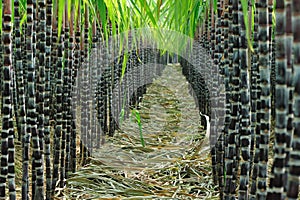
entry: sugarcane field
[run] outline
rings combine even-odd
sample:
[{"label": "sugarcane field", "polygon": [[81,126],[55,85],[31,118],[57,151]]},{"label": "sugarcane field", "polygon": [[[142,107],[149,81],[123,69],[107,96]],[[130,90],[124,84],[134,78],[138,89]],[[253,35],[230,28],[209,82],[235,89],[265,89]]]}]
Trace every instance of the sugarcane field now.
[{"label": "sugarcane field", "polygon": [[0,0],[0,86],[0,140],[0,199],[9,200],[142,200],[146,199],[193,200],[300,200],[300,0]]}]

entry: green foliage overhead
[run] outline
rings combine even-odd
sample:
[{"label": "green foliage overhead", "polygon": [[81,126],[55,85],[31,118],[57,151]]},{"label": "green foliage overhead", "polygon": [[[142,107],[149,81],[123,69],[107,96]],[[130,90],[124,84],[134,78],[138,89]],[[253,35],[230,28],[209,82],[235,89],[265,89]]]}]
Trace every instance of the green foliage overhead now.
[{"label": "green foliage overhead", "polygon": [[[53,0],[53,4],[58,6],[58,31],[60,34],[63,24],[63,13],[65,9],[65,6],[68,6],[67,12],[68,19],[70,20],[72,9],[74,6],[75,15],[74,24],[76,24],[79,17],[84,21],[84,13],[85,11],[82,7],[79,13],[77,11],[78,7],[87,4],[91,11],[90,13],[91,21],[96,20],[98,24],[101,24],[104,36],[109,34],[107,27],[111,26],[113,35],[134,28],[150,27],[153,28],[167,28],[188,34],[193,35],[191,31],[187,32],[187,30],[194,30],[201,16],[200,11],[204,11],[203,6],[205,5],[202,0],[170,1],[172,0]],[[26,8],[27,0],[20,0],[20,9],[21,17],[26,16]],[[1,8],[2,8],[2,2],[0,2]],[[2,14],[2,9],[0,11]]]},{"label": "green foliage overhead", "polygon": [[[71,12],[74,12],[74,29],[82,29],[85,18],[85,4],[89,9],[89,22],[92,23],[96,21],[101,28],[101,36],[107,39],[110,34],[114,35],[126,32],[129,30],[148,27],[158,29],[168,29],[183,34],[187,35],[192,38],[194,37],[198,26],[205,20],[205,12],[212,6],[215,13],[217,10],[217,0],[186,0],[182,1],[166,0],[53,0],[54,8],[58,10],[58,33],[60,36],[63,25],[63,13],[67,10],[68,19],[71,23]],[[245,23],[247,30],[252,28],[254,22],[252,18],[252,25],[248,24],[248,1],[252,1],[252,5],[254,5],[254,0],[241,0],[244,16]],[[26,8],[27,0],[20,0],[21,25],[26,22]],[[248,43],[251,50],[251,32],[247,31]],[[0,1],[0,13],[2,16],[2,1]],[[0,20],[0,32],[2,29],[2,17]],[[275,18],[275,13],[273,13],[273,18]],[[255,9],[255,5],[251,8]],[[91,25],[89,29],[93,29]],[[274,19],[272,24],[275,24]],[[64,9],[66,5],[68,8]]]}]

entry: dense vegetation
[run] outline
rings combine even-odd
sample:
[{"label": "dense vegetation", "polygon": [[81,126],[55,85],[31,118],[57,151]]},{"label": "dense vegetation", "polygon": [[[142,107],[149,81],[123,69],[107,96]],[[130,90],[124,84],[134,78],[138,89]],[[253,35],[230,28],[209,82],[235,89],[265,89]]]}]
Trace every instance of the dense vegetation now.
[{"label": "dense vegetation", "polygon": [[[0,198],[16,199],[15,147],[16,141],[21,141],[22,161],[22,199],[51,199],[54,193],[64,187],[70,171],[75,173],[77,166],[86,164],[94,149],[103,144],[103,135],[113,135],[119,124],[118,120],[128,116],[129,108],[137,105],[151,80],[150,72],[161,73],[162,68],[154,65],[155,70],[143,67],[146,63],[167,64],[166,52],[178,54],[183,71],[194,90],[200,112],[210,116],[210,136],[212,167],[215,184],[219,184],[220,199],[297,199],[299,191],[300,160],[299,162],[300,72],[299,62],[300,0],[281,0],[273,1],[257,0],[187,1],[104,0],[4,0],[1,3],[1,87],[1,116],[2,122],[1,139]],[[200,55],[199,63],[192,62],[186,55],[195,56]],[[190,40],[179,40],[176,34],[189,36]],[[274,132],[273,150],[270,146],[270,134]],[[175,34],[166,35],[166,29]],[[224,97],[219,95],[225,93]]]}]

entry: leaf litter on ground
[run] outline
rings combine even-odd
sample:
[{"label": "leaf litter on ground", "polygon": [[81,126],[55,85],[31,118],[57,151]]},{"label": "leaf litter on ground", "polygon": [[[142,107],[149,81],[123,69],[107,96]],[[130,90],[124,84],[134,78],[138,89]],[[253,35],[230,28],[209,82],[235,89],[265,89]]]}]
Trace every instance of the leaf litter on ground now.
[{"label": "leaf litter on ground", "polygon": [[142,132],[145,142],[145,147],[142,147],[139,132],[139,127],[135,121],[128,119],[123,122],[120,130],[115,133],[114,137],[107,137],[106,142],[102,147],[93,152],[93,156],[88,164],[75,173],[70,175],[70,177],[67,181],[67,186],[63,192],[66,199],[167,199],[218,199],[218,193],[211,177],[211,159],[208,151],[200,153],[202,140],[205,135],[205,131],[200,124],[200,118],[193,98],[188,92],[188,83],[182,75],[178,66],[167,66],[161,77],[159,77],[148,87],[139,111],[141,119],[142,128]]}]

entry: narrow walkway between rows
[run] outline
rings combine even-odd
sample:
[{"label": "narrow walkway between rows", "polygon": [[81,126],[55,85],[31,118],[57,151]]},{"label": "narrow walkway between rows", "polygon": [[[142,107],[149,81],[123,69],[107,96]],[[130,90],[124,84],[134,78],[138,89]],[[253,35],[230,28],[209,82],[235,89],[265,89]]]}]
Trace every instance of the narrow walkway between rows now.
[{"label": "narrow walkway between rows", "polygon": [[[176,65],[167,65],[161,76],[154,80],[152,84],[147,87],[147,92],[144,96],[138,110],[134,110],[131,114],[130,118],[124,121],[121,125],[120,130],[115,133],[114,137],[107,137],[105,145],[94,153],[90,163],[74,174],[67,180],[67,188],[64,192],[67,198],[90,199],[99,198],[132,199],[212,199],[218,196],[213,184],[211,173],[211,160],[207,151],[202,153],[200,148],[205,134],[204,128],[200,123],[200,117],[194,99],[191,95],[191,90],[185,78],[181,72],[181,67]],[[139,113],[141,127],[139,127],[137,114],[132,113],[135,111]],[[142,147],[141,136],[143,136],[145,147]]]}]

